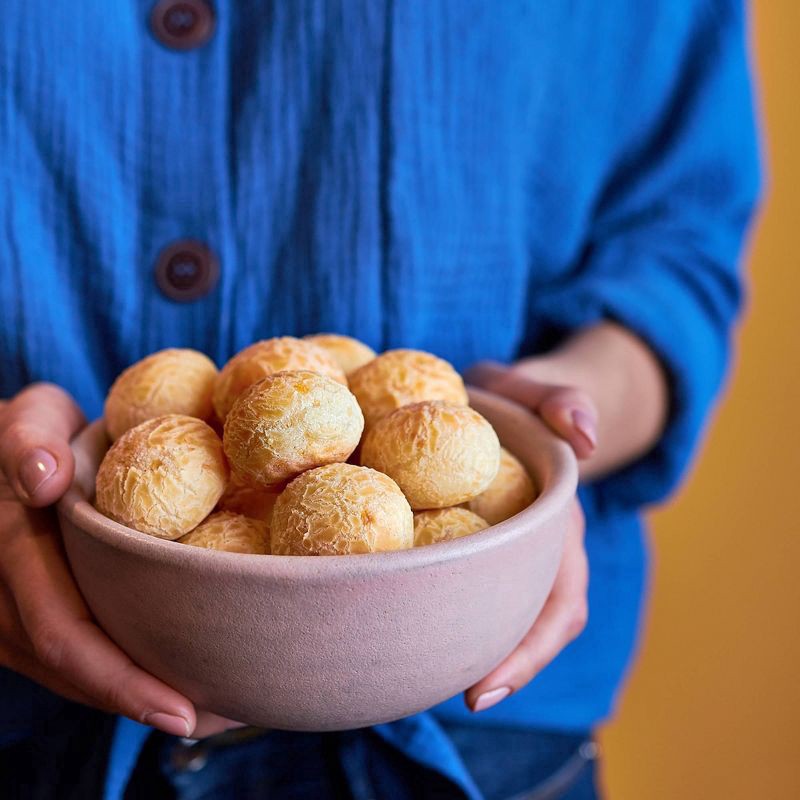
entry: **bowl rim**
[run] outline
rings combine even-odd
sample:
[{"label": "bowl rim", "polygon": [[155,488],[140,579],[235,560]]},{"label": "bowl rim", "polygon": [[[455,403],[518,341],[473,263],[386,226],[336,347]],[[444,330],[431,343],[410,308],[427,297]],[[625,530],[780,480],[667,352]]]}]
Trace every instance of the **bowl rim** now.
[{"label": "bowl rim", "polygon": [[[481,389],[469,387],[470,400],[477,400],[477,404],[494,406],[522,426],[536,429],[538,437],[545,442],[548,464],[547,474],[535,501],[516,515],[473,535],[408,550],[324,557],[310,555],[288,556],[231,553],[184,545],[136,531],[106,517],[96,510],[80,487],[77,474],[70,487],[57,504],[58,513],[76,529],[101,543],[140,557],[183,568],[188,566],[207,567],[213,562],[217,571],[295,581],[301,573],[305,579],[316,577],[328,579],[337,572],[364,575],[403,572],[453,563],[470,556],[499,548],[521,537],[535,534],[548,520],[562,512],[575,492],[578,480],[577,462],[570,446],[547,428],[541,420],[520,404]],[[72,441],[73,452],[78,440],[91,437],[104,422],[98,418],[78,434]],[[512,453],[514,448],[500,442]]]}]

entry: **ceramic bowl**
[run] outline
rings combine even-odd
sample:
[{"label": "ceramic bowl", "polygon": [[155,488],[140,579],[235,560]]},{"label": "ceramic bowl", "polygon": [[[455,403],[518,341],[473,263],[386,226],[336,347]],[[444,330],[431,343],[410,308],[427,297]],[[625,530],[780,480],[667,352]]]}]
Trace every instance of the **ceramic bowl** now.
[{"label": "ceramic bowl", "polygon": [[200,708],[261,727],[311,731],[351,729],[398,719],[430,707],[468,688],[507,656],[535,620],[554,581],[578,471],[571,450],[522,407],[483,391],[471,390],[471,404],[493,424],[502,443],[528,467],[541,492],[537,500],[518,515],[475,535],[407,551],[333,557],[243,555],[212,551],[153,538],[108,520],[91,506],[96,470],[109,444],[101,420],[87,427],[72,443],[77,465],[74,484],[57,506],[67,554],[78,585],[100,625],[138,664],[190,698]]}]

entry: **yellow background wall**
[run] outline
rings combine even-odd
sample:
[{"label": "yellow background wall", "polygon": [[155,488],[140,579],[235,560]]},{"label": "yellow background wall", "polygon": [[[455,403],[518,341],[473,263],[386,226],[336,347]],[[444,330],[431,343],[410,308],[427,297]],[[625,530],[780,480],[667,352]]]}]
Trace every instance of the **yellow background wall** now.
[{"label": "yellow background wall", "polygon": [[604,782],[609,800],[778,800],[800,798],[800,38],[800,2],[796,0],[750,0],[751,32],[769,166],[768,193],[749,259],[751,298],[740,337],[736,367],[726,398],[689,484],[671,506],[653,515],[654,586],[643,647],[616,719],[600,735],[605,757]]}]

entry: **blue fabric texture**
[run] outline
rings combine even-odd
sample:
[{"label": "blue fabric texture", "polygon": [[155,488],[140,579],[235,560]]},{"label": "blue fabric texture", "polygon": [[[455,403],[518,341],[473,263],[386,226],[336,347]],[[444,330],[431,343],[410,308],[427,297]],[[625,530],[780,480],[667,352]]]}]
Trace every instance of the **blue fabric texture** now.
[{"label": "blue fabric texture", "polygon": [[116,724],[109,756],[109,764],[105,775],[104,790],[104,800],[122,800],[131,774],[135,767],[141,751],[148,737],[152,732],[151,728],[124,717],[118,717]]},{"label": "blue fabric texture", "polygon": [[[218,0],[213,37],[202,47],[181,52],[162,45],[149,30],[150,0],[30,1],[6,5],[0,30],[0,396],[10,396],[32,380],[51,380],[72,392],[90,419],[100,414],[105,391],[121,368],[167,345],[199,348],[221,363],[251,341],[274,335],[334,331],[358,336],[376,349],[400,346],[432,350],[462,368],[484,358],[506,361],[550,348],[569,332],[603,318],[616,319],[642,337],[660,357],[671,381],[669,426],[653,451],[618,473],[583,488],[591,578],[589,627],[528,687],[472,722],[586,730],[608,714],[634,645],[647,568],[639,510],[672,492],[687,466],[728,364],[729,334],[743,294],[737,263],[760,183],[741,3],[736,0],[660,0],[633,4],[619,0],[582,4],[469,0],[301,0],[285,3]],[[186,237],[203,241],[218,255],[221,276],[213,291],[193,303],[176,303],[159,292],[152,271],[161,248]],[[425,745],[406,726],[427,724],[425,716],[385,730],[410,752]],[[469,718],[459,697],[433,712],[450,721]],[[2,698],[0,718],[20,698]]]}]

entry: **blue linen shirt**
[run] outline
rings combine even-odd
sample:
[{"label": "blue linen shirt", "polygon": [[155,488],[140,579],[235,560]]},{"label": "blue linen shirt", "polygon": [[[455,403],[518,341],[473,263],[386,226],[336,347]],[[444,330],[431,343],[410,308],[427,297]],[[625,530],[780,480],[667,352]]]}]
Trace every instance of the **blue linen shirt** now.
[{"label": "blue linen shirt", "polygon": [[[638,462],[581,489],[588,525],[590,619],[586,630],[530,685],[474,721],[583,730],[608,715],[634,645],[647,569],[639,509],[670,494],[688,462],[726,367],[730,327],[741,302],[737,259],[758,192],[758,167],[741,4],[738,0],[586,0],[580,3],[468,0],[321,0],[216,2],[214,35],[202,48],[180,51],[161,44],[149,29],[150,0],[30,1],[5,6],[0,35],[0,396],[10,396],[31,380],[50,380],[70,390],[90,418],[100,414],[105,391],[121,368],[167,345],[196,347],[222,363],[245,344],[272,335],[335,331],[357,336],[377,349],[401,346],[432,350],[462,368],[480,359],[507,361],[551,347],[572,330],[605,318],[617,319],[644,339],[662,361],[672,390],[668,425],[660,442]],[[160,292],[152,274],[160,250],[186,237],[204,241],[219,258],[220,278],[212,292],[192,303],[177,303]],[[445,745],[431,757],[409,726],[435,736],[429,718],[381,728],[408,752],[459,772]],[[464,717],[463,701],[456,697],[433,712],[442,717]]]}]

